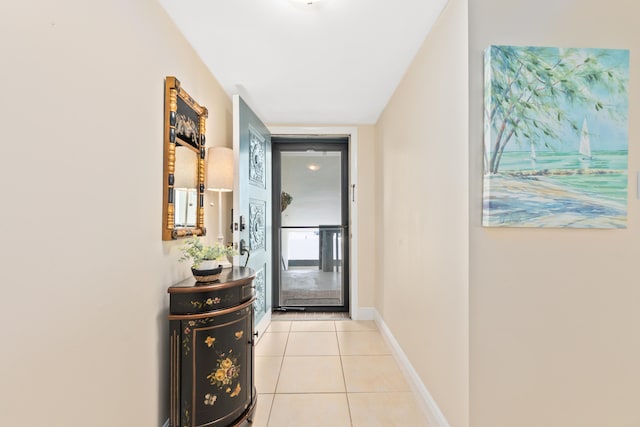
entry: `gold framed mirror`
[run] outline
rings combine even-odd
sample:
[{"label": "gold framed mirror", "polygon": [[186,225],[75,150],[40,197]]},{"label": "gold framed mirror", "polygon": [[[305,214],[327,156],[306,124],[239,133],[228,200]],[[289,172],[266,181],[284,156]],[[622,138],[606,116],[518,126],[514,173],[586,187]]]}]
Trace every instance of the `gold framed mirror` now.
[{"label": "gold framed mirror", "polygon": [[166,76],[165,84],[164,151],[162,240],[174,240],[182,237],[207,234],[204,224],[205,160],[205,122],[208,115],[207,109],[196,102],[182,87],[178,79],[172,76]]}]

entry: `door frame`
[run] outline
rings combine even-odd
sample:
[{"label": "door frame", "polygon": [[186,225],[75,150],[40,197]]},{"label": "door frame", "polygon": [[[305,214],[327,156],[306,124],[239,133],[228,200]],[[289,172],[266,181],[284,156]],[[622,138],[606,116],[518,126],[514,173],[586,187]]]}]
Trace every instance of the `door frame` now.
[{"label": "door frame", "polygon": [[274,126],[266,125],[273,137],[289,137],[293,136],[308,137],[325,137],[329,138],[342,137],[348,137],[349,172],[348,183],[350,193],[349,220],[350,243],[349,262],[350,266],[349,273],[349,313],[352,320],[359,320],[370,317],[360,311],[358,300],[358,290],[359,286],[358,279],[358,207],[357,188],[358,166],[357,162],[358,156],[358,128],[351,126]]},{"label": "door frame", "polygon": [[[328,137],[323,135],[321,138],[305,136],[272,136],[272,258],[272,309],[279,307],[286,307],[292,310],[300,309],[315,312],[349,312],[351,308],[349,304],[351,287],[349,285],[350,258],[349,217],[350,205],[349,201],[351,193],[348,174],[349,166],[349,150],[347,137]],[[343,230],[343,260],[341,272],[342,281],[341,292],[343,302],[340,306],[322,305],[296,306],[283,306],[280,301],[282,280],[281,265],[281,237],[282,223],[280,206],[282,186],[282,160],[281,156],[283,152],[303,152],[312,147],[317,151],[337,152],[341,154],[340,163],[341,176],[340,185],[340,226],[346,226]],[[309,227],[313,224],[305,224]],[[317,224],[318,230],[321,225]]]}]

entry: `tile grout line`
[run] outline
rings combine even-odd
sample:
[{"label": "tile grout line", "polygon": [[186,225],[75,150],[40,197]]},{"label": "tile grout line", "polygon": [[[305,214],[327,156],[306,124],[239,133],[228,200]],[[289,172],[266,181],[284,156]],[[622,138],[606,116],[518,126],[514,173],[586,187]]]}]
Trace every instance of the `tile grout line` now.
[{"label": "tile grout line", "polygon": [[349,422],[351,427],[353,427],[353,420],[347,387],[343,361],[343,356],[342,351],[338,337],[337,326],[334,321],[335,337],[338,348],[338,352],[340,359],[340,364],[342,373],[342,377],[345,390],[345,396],[349,417]]},{"label": "tile grout line", "polygon": [[275,387],[274,392],[274,401],[275,399],[275,395],[278,394],[277,392],[280,379],[282,372],[283,367],[287,348],[290,335],[290,329],[288,333],[287,331],[287,339],[285,343],[285,346],[283,350],[282,358],[279,371],[278,374],[278,378],[277,378]]},{"label": "tile grout line", "polygon": [[291,327],[290,323],[289,328],[287,332],[287,338],[283,352],[280,367],[273,394],[273,397],[266,422],[266,427],[269,427],[270,420],[276,399],[279,382],[283,367],[286,350],[288,343]]}]

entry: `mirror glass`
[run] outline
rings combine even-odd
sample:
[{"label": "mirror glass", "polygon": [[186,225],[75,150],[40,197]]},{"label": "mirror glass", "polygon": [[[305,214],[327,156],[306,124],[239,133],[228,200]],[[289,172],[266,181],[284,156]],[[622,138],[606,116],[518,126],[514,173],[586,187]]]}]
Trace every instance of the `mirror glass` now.
[{"label": "mirror glass", "polygon": [[198,161],[198,155],[192,147],[176,144],[175,156],[174,187],[174,202],[175,206],[174,215],[174,223],[176,228],[187,227],[195,227],[197,215],[197,189],[198,179],[197,175]]}]

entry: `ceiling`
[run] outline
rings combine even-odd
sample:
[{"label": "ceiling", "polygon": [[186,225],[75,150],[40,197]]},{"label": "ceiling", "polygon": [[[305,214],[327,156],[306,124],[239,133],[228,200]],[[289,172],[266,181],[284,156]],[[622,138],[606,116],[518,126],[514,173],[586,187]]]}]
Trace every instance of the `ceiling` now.
[{"label": "ceiling", "polygon": [[322,0],[309,5],[291,0],[158,0],[228,94],[240,94],[264,122],[272,124],[371,124],[376,122],[430,29],[448,0]]}]

